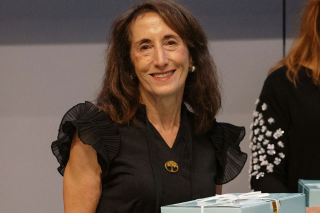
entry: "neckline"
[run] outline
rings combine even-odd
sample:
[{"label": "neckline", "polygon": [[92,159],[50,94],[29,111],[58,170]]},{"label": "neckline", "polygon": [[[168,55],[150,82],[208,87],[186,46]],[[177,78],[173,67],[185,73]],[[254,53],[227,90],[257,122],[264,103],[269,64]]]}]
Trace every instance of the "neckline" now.
[{"label": "neckline", "polygon": [[171,150],[172,150],[178,145],[176,145],[179,141],[181,137],[181,135],[184,133],[181,133],[182,129],[181,127],[181,123],[180,121],[180,125],[176,136],[173,144],[171,148],[168,144],[169,143],[167,143],[159,132],[147,118],[147,121],[151,128],[153,128],[150,130],[154,132],[153,133],[157,135],[157,137],[159,137],[162,143],[165,145],[166,149]]},{"label": "neckline", "polygon": [[[189,124],[186,112],[186,107],[183,103],[181,109],[181,115],[179,128],[173,144],[171,148],[159,132],[150,121],[146,115],[146,106],[141,104],[141,112],[145,113],[142,115],[145,117],[145,121],[148,122],[148,123],[152,129],[152,131],[160,137],[161,141],[165,144],[167,149],[169,150],[173,150],[176,145],[185,134],[188,130]],[[187,124],[188,126],[185,125]]]},{"label": "neckline", "polygon": [[[156,212],[159,213],[160,209],[160,205],[161,201],[163,188],[162,187],[162,177],[160,168],[164,165],[160,165],[159,158],[158,148],[152,130],[151,123],[148,119],[146,115],[145,106],[141,105],[140,107],[139,114],[140,118],[145,117],[144,121],[146,125],[147,134],[149,149],[150,159],[154,175],[156,192],[156,208],[157,208]],[[186,133],[181,135],[185,143],[185,147],[189,155],[190,161],[191,163],[192,161],[192,132],[189,125],[189,120],[186,110],[187,112],[186,106],[182,103],[181,116],[179,130],[184,129]],[[196,183],[194,182],[195,176],[191,175],[191,185],[192,197],[194,199],[199,197],[197,191],[194,186]],[[192,162],[189,169],[193,175],[193,167]]]}]

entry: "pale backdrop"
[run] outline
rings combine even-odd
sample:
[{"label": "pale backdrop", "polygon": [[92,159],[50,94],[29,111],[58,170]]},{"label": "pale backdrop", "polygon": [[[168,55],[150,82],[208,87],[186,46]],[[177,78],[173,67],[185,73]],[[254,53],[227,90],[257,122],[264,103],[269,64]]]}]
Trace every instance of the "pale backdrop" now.
[{"label": "pale backdrop", "polygon": [[[81,11],[70,18],[63,19],[53,14],[50,20],[42,19],[46,12],[46,7],[40,12],[30,4],[20,1],[21,5],[6,5],[15,9],[15,17],[0,10],[0,135],[0,212],[7,213],[29,212],[34,213],[50,213],[63,212],[62,187],[62,178],[57,171],[58,164],[50,149],[51,142],[56,139],[59,123],[64,113],[71,107],[80,102],[95,100],[104,71],[105,34],[108,30],[101,27],[105,21],[101,17],[79,18]],[[246,5],[235,5],[238,1],[216,1],[210,4],[206,1],[202,6],[194,1],[185,1],[203,24],[210,42],[210,49],[219,71],[223,90],[223,108],[217,120],[247,127],[247,134],[241,145],[243,151],[250,154],[248,137],[254,103],[259,94],[270,67],[282,57],[282,0],[260,1],[253,0],[239,1]],[[241,174],[233,181],[223,186],[223,192],[249,192],[248,162]],[[288,28],[287,49],[296,29],[296,5],[301,5],[301,1],[290,1],[291,12],[288,16]],[[125,7],[111,1],[109,6],[122,11]],[[28,12],[28,4],[33,11],[23,17],[20,12]],[[0,3],[10,4],[7,1],[1,0]],[[103,37],[98,33],[104,30]],[[113,8],[107,8],[113,13]]]}]

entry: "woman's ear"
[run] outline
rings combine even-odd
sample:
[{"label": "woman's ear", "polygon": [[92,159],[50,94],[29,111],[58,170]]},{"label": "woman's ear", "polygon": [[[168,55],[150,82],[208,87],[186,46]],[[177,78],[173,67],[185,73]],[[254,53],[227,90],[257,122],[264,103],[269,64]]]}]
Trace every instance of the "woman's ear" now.
[{"label": "woman's ear", "polygon": [[191,55],[189,57],[189,67],[192,67],[194,64],[194,62]]}]

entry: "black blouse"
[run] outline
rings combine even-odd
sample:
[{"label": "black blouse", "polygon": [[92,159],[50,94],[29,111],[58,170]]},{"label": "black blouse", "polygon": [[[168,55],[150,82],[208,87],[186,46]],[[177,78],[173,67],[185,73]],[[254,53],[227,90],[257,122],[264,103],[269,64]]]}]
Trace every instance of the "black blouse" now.
[{"label": "black blouse", "polygon": [[298,191],[298,179],[320,179],[320,157],[319,153],[320,147],[320,88],[313,83],[310,77],[312,71],[302,66],[299,75],[299,80],[296,86],[288,79],[286,75],[287,67],[284,66],[276,70],[269,75],[266,80],[259,98],[256,102],[256,109],[253,114],[254,118],[252,126],[251,142],[250,146],[252,153],[250,173],[251,177],[251,186],[255,191],[259,191],[273,193],[293,193]]},{"label": "black blouse", "polygon": [[[205,134],[195,134],[193,118],[193,113],[189,112],[183,104],[180,127],[172,149],[168,146],[156,129],[149,121],[146,116],[145,106],[142,104],[136,115],[139,124],[120,125],[113,122],[105,112],[100,111],[90,101],[75,106],[66,113],[60,125],[58,139],[52,143],[52,149],[60,164],[59,172],[63,175],[69,157],[70,147],[75,129],[81,141],[86,144],[90,144],[97,151],[99,163],[102,169],[102,194],[96,212],[100,213],[133,212],[160,212],[160,206],[211,196],[215,195],[215,185],[227,183],[238,175],[244,166],[247,155],[240,150],[239,145],[244,136],[245,132],[243,127],[237,127],[230,124],[215,122],[210,131]],[[180,169],[174,173],[167,172],[165,166],[166,161],[175,161]]]}]

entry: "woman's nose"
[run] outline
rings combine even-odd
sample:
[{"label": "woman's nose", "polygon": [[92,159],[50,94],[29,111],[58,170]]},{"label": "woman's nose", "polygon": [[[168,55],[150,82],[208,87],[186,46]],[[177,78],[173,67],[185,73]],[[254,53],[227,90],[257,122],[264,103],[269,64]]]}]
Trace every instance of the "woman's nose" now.
[{"label": "woman's nose", "polygon": [[161,68],[165,67],[168,63],[167,53],[166,52],[163,47],[160,47],[156,48],[156,49],[154,53],[154,65],[160,68]]}]

